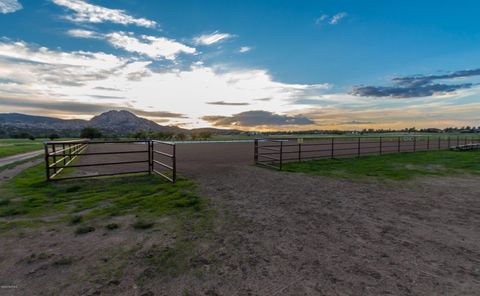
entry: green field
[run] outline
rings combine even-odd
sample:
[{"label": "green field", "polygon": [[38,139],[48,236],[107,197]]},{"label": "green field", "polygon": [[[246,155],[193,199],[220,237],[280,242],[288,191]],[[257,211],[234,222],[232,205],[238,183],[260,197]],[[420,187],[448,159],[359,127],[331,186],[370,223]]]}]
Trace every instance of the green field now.
[{"label": "green field", "polygon": [[471,174],[480,175],[480,151],[474,151],[458,152],[454,151],[432,151],[428,152],[406,153],[391,154],[379,156],[370,156],[357,159],[338,159],[316,160],[283,164],[283,171],[304,173],[313,175],[317,175],[353,179],[373,177],[384,179],[404,180],[419,176],[443,176],[457,174]]},{"label": "green field", "polygon": [[432,140],[437,140],[438,138],[446,140],[450,137],[453,140],[457,138],[462,139],[480,139],[480,134],[462,133],[441,133],[437,134],[433,133],[383,133],[361,134],[288,134],[270,135],[268,133],[261,135],[225,135],[215,134],[207,140],[251,140],[265,138],[283,138],[287,139],[292,138],[294,139],[299,138],[309,139],[310,138],[326,139],[335,138],[377,138],[381,137],[385,139],[397,139],[398,137],[403,138],[407,137],[410,138],[414,136],[425,138],[429,137]]},{"label": "green field", "polygon": [[34,140],[24,139],[0,139],[0,158],[9,156],[17,154],[24,153],[32,151],[39,150],[43,148],[43,143],[46,139],[38,139]]},{"label": "green field", "polygon": [[193,181],[181,178],[177,183],[173,184],[165,181],[159,177],[151,175],[135,175],[120,177],[73,180],[54,182],[45,182],[44,165],[38,165],[23,172],[10,181],[4,184],[0,190],[0,217],[8,217],[8,220],[0,220],[0,229],[7,229],[22,226],[39,226],[47,224],[67,223],[81,216],[81,223],[90,226],[106,225],[111,217],[129,215],[135,215],[141,224],[142,222],[155,223],[157,219],[167,215],[192,219],[204,217],[205,211],[205,200],[196,193],[196,186]]},{"label": "green field", "polygon": [[[208,205],[208,200],[197,193],[196,184],[190,180],[181,177],[174,185],[155,175],[131,175],[120,177],[68,180],[56,182],[45,182],[43,164],[26,170],[1,186],[0,191],[0,240],[17,235],[21,237],[25,233],[33,233],[47,229],[54,229],[65,234],[69,242],[75,237],[88,239],[92,235],[122,234],[130,244],[110,245],[106,255],[111,255],[108,265],[103,265],[95,272],[105,277],[122,276],[130,261],[135,266],[147,267],[151,272],[160,275],[176,276],[188,270],[199,241],[190,238],[200,239],[209,232],[213,224],[214,212]],[[141,237],[148,241],[155,241],[161,244],[151,245],[149,251],[156,256],[145,255],[139,258],[136,252],[143,246],[140,242]],[[33,261],[46,256],[42,250],[26,256]],[[62,255],[68,265],[72,264],[71,254]],[[140,274],[136,280],[141,283],[144,278]],[[139,239],[139,243],[135,244],[135,239]]]}]

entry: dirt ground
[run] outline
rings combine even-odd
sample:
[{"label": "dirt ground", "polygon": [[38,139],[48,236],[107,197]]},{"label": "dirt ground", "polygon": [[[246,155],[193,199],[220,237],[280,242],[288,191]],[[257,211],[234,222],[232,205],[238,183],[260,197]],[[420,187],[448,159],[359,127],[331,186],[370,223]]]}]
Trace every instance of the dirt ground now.
[{"label": "dirt ground", "polygon": [[[153,274],[138,264],[142,257],[155,256],[154,249],[164,247],[181,238],[161,229],[140,232],[124,228],[112,234],[99,231],[79,237],[60,227],[28,231],[2,238],[0,253],[0,284],[18,287],[0,289],[0,295],[320,295],[479,295],[480,284],[480,178],[467,176],[417,179],[410,181],[355,181],[280,172],[252,166],[253,150],[252,143],[231,144],[201,144],[178,146],[178,167],[180,173],[197,181],[201,193],[209,197],[211,206],[217,211],[212,231],[202,236],[185,238],[198,241],[188,270],[179,275],[168,277]],[[115,271],[121,264],[126,265],[127,273],[115,278]],[[120,262],[115,259],[128,252],[127,260]]]}]

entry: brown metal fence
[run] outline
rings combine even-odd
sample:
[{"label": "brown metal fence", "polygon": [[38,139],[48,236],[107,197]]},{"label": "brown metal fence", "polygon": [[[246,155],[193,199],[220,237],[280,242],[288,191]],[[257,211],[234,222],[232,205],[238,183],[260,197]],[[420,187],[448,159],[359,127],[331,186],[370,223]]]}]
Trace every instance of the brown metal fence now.
[{"label": "brown metal fence", "polygon": [[299,161],[317,159],[326,159],[359,157],[369,155],[380,155],[390,153],[412,152],[448,149],[456,146],[480,143],[480,136],[467,136],[463,137],[457,136],[404,136],[396,137],[387,136],[383,137],[329,137],[307,138],[276,138],[256,139],[254,143],[254,159],[256,164],[272,167],[281,170],[285,162]]},{"label": "brown metal fence", "polygon": [[[171,182],[176,182],[176,151],[174,143],[148,140],[134,141],[101,141],[76,140],[72,141],[53,141],[44,143],[45,157],[46,178],[48,181],[57,180],[73,179],[127,174],[146,173],[150,174],[155,173],[160,175]],[[164,150],[170,147],[169,151]],[[162,170],[156,168],[160,166]]]}]

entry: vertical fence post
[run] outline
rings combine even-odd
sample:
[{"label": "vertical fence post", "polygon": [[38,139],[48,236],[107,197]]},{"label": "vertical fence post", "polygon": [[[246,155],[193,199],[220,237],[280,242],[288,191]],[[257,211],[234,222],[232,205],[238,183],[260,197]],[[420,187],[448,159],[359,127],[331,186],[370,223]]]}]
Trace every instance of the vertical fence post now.
[{"label": "vertical fence post", "polygon": [[417,139],[415,135],[414,137],[413,148],[413,152],[416,152],[416,139]]},{"label": "vertical fence post", "polygon": [[283,140],[281,140],[280,143],[280,158],[279,156],[280,164],[280,170],[282,170],[283,160]]},{"label": "vertical fence post", "polygon": [[302,146],[300,142],[298,145],[298,161],[301,162],[301,155],[302,157],[301,152],[301,148]]},{"label": "vertical fence post", "polygon": [[452,137],[448,136],[448,146],[449,150],[451,146],[451,138]]},{"label": "vertical fence post", "polygon": [[65,144],[62,144],[62,154],[63,162],[63,166],[65,166],[66,162],[66,155],[65,155],[66,153],[65,148]]},{"label": "vertical fence post", "polygon": [[172,165],[173,169],[172,175],[173,173],[172,179],[174,184],[176,181],[176,170],[177,172],[176,165],[176,145],[177,144],[173,143],[173,151],[172,156],[173,154],[172,163],[173,161]]},{"label": "vertical fence post", "polygon": [[334,157],[334,137],[332,137],[331,140],[331,159],[335,158]]},{"label": "vertical fence post", "polygon": [[427,151],[431,150],[430,149],[430,136],[427,136]]},{"label": "vertical fence post", "polygon": [[467,135],[465,138],[464,145],[468,144],[467,143]]},{"label": "vertical fence post", "polygon": [[442,149],[441,148],[441,135],[438,139],[438,150]]},{"label": "vertical fence post", "polygon": [[361,150],[361,139],[362,138],[358,137],[357,150],[357,158],[360,158]]},{"label": "vertical fence post", "polygon": [[398,137],[398,145],[397,143],[398,149],[398,153],[400,153],[401,149],[401,139],[402,138]]},{"label": "vertical fence post", "polygon": [[148,152],[148,172],[150,176],[152,173],[152,161],[153,163],[152,154],[152,147],[153,141],[149,140],[147,143],[148,147],[147,154]]},{"label": "vertical fence post", "polygon": [[45,143],[44,145],[45,161],[46,177],[47,181],[50,181],[50,176],[49,161],[49,157],[48,144]]},{"label": "vertical fence post", "polygon": [[380,155],[384,154],[383,153],[383,144],[382,137],[379,137],[379,143]]},{"label": "vertical fence post", "polygon": [[258,164],[258,139],[255,139],[254,142],[254,160],[255,164]]},{"label": "vertical fence post", "polygon": [[459,136],[457,136],[457,142],[456,146],[459,146]]},{"label": "vertical fence post", "polygon": [[56,155],[56,146],[53,142],[52,147],[53,163],[54,163],[53,167],[54,173],[57,173]]}]

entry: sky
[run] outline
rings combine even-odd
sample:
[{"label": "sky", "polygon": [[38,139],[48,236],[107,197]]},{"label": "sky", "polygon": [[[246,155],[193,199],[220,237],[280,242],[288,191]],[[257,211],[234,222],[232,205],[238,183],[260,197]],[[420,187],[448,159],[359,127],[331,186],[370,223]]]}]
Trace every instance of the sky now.
[{"label": "sky", "polygon": [[394,1],[372,0],[229,0],[173,0],[0,0],[0,113],[14,112],[55,117],[88,119],[107,110],[128,110],[164,125],[175,125],[187,128],[210,127],[250,130],[298,130],[321,129],[357,130],[367,128],[382,128],[480,126],[480,0],[449,1],[411,0]]}]

